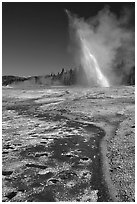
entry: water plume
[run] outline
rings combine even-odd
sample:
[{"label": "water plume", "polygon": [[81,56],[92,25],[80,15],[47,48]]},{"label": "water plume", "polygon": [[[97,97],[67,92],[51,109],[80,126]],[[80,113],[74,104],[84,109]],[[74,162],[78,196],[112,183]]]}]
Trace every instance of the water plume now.
[{"label": "water plume", "polygon": [[81,42],[82,49],[83,53],[83,59],[82,57],[83,62],[84,63],[82,63],[85,70],[88,81],[89,85],[90,84],[90,80],[93,80],[89,77],[92,76],[94,70],[94,77],[96,77],[96,80],[97,84],[103,87],[109,87],[109,83],[107,79],[103,74],[101,71],[101,70],[95,57],[91,52],[87,45],[86,44],[85,40],[82,38],[80,32],[79,34]]},{"label": "water plume", "polygon": [[110,9],[107,5],[106,7],[97,13],[97,15],[88,19],[80,18],[66,10],[69,20],[69,25],[71,44],[71,50],[74,54],[76,65],[82,67],[85,73],[88,85],[95,86],[108,87],[114,85],[118,85],[124,83],[124,81],[129,74],[135,63],[134,55],[135,55],[134,25],[133,18],[134,12],[126,8],[122,11],[119,17],[110,11]]}]

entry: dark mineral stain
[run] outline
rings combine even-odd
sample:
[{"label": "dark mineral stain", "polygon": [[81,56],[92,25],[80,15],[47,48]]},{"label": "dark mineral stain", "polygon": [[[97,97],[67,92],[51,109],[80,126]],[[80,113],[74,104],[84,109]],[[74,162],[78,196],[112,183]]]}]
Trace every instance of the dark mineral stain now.
[{"label": "dark mineral stain", "polygon": [[17,190],[23,193],[25,192],[25,189],[18,188],[20,189]]},{"label": "dark mineral stain", "polygon": [[71,158],[75,156],[72,155],[66,155],[64,156]]},{"label": "dark mineral stain", "polygon": [[48,153],[37,153],[36,152],[35,157],[48,156]]},{"label": "dark mineral stain", "polygon": [[31,135],[31,137],[37,138],[39,136],[37,135]]},{"label": "dark mineral stain", "polygon": [[15,148],[8,144],[4,146],[4,149],[13,149]]},{"label": "dark mineral stain", "polygon": [[44,165],[32,164],[26,164],[26,167],[31,167],[43,169],[49,168],[48,167]]},{"label": "dark mineral stain", "polygon": [[8,154],[10,152],[4,151],[3,150],[2,154]]},{"label": "dark mineral stain", "polygon": [[43,180],[46,180],[50,178],[54,175],[52,172],[48,172],[48,173],[41,175],[39,175],[39,178]]},{"label": "dark mineral stain", "polygon": [[8,194],[5,196],[9,199],[11,199],[16,196],[17,192],[12,192]]},{"label": "dark mineral stain", "polygon": [[39,142],[42,144],[47,144],[47,142],[43,141]]},{"label": "dark mineral stain", "polygon": [[13,172],[14,171],[2,171],[2,175],[7,176],[11,175]]},{"label": "dark mineral stain", "polygon": [[17,146],[22,146],[22,144],[20,143],[17,143],[13,145]]},{"label": "dark mineral stain", "polygon": [[81,159],[81,160],[86,161],[90,160],[89,159],[88,157],[84,157],[82,158]]},{"label": "dark mineral stain", "polygon": [[60,181],[58,179],[50,178],[52,179],[48,180],[48,182],[52,182],[54,184],[58,183]]},{"label": "dark mineral stain", "polygon": [[6,181],[10,181],[11,183],[12,179],[13,178],[6,177],[5,178]]}]

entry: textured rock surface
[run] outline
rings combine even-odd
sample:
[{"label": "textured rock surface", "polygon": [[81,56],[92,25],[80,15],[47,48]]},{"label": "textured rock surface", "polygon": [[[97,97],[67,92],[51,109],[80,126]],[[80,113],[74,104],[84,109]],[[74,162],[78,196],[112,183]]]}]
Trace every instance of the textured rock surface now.
[{"label": "textured rock surface", "polygon": [[[79,201],[83,202],[106,201],[134,201],[134,186],[135,178],[134,167],[135,163],[134,159],[135,143],[134,139],[135,131],[135,120],[134,116],[135,112],[135,106],[134,87],[123,87],[95,89],[80,88],[58,88],[30,90],[3,88],[3,111],[2,115],[3,119],[2,123],[3,133],[3,147],[2,151],[3,161],[2,177],[3,181],[3,201],[40,201]],[[111,195],[115,192],[114,196]]]}]

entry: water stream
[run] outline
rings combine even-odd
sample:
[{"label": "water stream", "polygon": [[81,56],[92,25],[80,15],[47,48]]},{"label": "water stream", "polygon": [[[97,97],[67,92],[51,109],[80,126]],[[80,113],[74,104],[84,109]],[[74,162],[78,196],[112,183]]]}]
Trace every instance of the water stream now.
[{"label": "water stream", "polygon": [[[60,124],[60,132],[57,127],[54,130],[59,132],[56,134],[52,134],[52,131],[46,134],[46,131],[41,134],[32,134],[27,138],[31,141],[35,140],[36,141],[34,145],[30,143],[25,146],[19,146],[18,151],[14,151],[14,158],[16,155],[19,162],[25,161],[25,166],[23,166],[21,171],[16,177],[10,178],[12,182],[12,186],[18,190],[16,191],[26,192],[26,200],[32,202],[44,202],[67,201],[92,202],[96,201],[101,202],[106,202],[113,201],[109,195],[107,187],[104,180],[104,176],[102,170],[102,164],[100,148],[100,142],[105,135],[105,131],[95,125],[84,122],[69,120],[65,115],[55,114],[43,113],[37,112],[36,116],[40,121],[49,122],[58,121]],[[29,111],[31,109],[21,106],[19,107],[14,106],[19,115],[22,115],[34,117]]]}]

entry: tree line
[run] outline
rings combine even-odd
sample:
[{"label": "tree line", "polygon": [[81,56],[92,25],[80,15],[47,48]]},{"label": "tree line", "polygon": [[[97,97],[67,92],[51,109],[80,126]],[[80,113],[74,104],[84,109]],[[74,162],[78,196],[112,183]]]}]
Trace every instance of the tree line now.
[{"label": "tree line", "polygon": [[[63,68],[62,67],[61,71],[56,74],[51,73],[51,74],[43,76],[22,77],[14,76],[2,76],[2,85],[5,86],[13,83],[17,83],[22,82],[27,80],[31,80],[33,79],[36,84],[43,84],[43,82],[42,78],[44,77],[44,80],[47,81],[49,80],[49,85],[55,84],[54,83],[55,81],[59,82],[59,84],[66,85],[74,85],[78,84],[82,85],[86,85],[88,86],[87,78],[85,73],[82,67],[79,67],[77,68],[66,70]],[[132,67],[132,68],[129,74],[124,76],[123,79],[122,84],[125,85],[135,85],[135,67]]]}]

